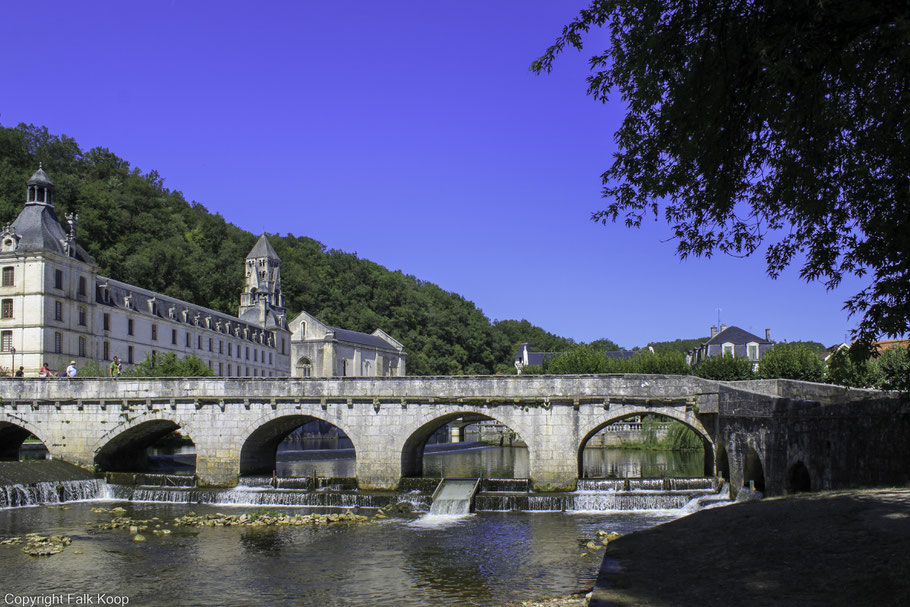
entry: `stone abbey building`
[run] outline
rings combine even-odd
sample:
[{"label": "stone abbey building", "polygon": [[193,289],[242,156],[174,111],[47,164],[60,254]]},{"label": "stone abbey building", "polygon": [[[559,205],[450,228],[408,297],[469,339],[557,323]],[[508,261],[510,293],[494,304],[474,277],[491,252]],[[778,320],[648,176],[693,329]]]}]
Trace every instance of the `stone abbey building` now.
[{"label": "stone abbey building", "polygon": [[245,283],[236,317],[99,275],[96,263],[76,241],[77,216],[67,214],[65,230],[57,217],[53,202],[54,186],[41,167],[27,181],[27,200],[17,219],[0,231],[0,366],[14,370],[23,365],[27,376],[35,376],[45,361],[56,372],[73,360],[80,366],[94,360],[104,364],[116,356],[127,366],[171,351],[180,357],[194,355],[206,363],[216,375],[249,377],[374,375],[403,375],[406,369],[404,346],[380,330],[367,334],[328,327],[305,312],[288,323],[280,279],[280,259],[263,234],[245,259]]}]

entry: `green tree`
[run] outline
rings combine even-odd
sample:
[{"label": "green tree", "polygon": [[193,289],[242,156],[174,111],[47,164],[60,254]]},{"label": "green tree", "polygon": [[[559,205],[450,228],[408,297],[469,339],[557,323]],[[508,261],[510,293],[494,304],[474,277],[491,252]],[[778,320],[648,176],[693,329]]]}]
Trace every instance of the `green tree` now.
[{"label": "green tree", "polygon": [[910,348],[892,348],[881,354],[875,362],[879,370],[880,376],[878,383],[879,387],[886,390],[897,390],[905,393],[910,391]]},{"label": "green tree", "polygon": [[845,275],[869,276],[868,286],[845,302],[847,310],[862,317],[855,334],[866,348],[881,335],[895,336],[910,333],[910,259],[906,253],[910,226],[910,116],[903,101],[910,84],[910,4],[869,0],[739,2],[732,0],[594,0],[531,67],[537,73],[551,71],[555,57],[567,47],[583,49],[583,39],[593,27],[608,29],[607,48],[591,56],[588,93],[602,102],[615,95],[625,102],[626,115],[614,137],[619,147],[603,177],[606,208],[593,214],[593,220],[639,226],[646,216],[664,217],[674,233],[680,258],[724,253],[744,257],[764,248],[768,272],[773,278],[798,259],[802,278],[836,287]]},{"label": "green tree", "polygon": [[728,356],[712,356],[703,360],[694,368],[694,375],[707,379],[726,381],[747,380],[754,378],[753,367],[753,363],[747,359],[742,357]]},{"label": "green tree", "polygon": [[823,381],[825,376],[825,366],[820,357],[807,346],[801,343],[790,343],[782,342],[775,345],[773,349],[765,353],[760,362],[758,377],[765,379],[773,379],[777,378],[819,382]]},{"label": "green tree", "polygon": [[875,360],[852,356],[847,349],[839,349],[827,360],[826,381],[830,383],[845,386],[865,388],[875,386],[879,381],[879,366]]},{"label": "green tree", "polygon": [[542,372],[550,374],[593,374],[613,372],[608,358],[601,352],[589,346],[581,345],[544,361]]},{"label": "green tree", "polygon": [[626,364],[631,368],[626,372],[652,374],[685,375],[689,374],[691,370],[683,354],[678,352],[666,352],[660,353],[642,352],[634,357],[625,361],[617,361]]},{"label": "green tree", "polygon": [[153,357],[149,355],[143,361],[124,370],[122,376],[127,377],[182,377],[211,376],[215,373],[200,359],[193,355],[189,355],[183,358],[178,358],[175,353],[170,352]]}]

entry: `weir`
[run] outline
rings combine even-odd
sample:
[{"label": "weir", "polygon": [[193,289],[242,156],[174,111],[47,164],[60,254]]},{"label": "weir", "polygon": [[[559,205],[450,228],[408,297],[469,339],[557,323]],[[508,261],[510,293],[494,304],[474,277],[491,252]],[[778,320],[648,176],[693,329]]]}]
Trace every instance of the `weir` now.
[{"label": "weir", "polygon": [[473,500],[480,486],[480,479],[443,479],[434,493],[430,510],[430,514],[449,515],[469,514],[472,510]]}]

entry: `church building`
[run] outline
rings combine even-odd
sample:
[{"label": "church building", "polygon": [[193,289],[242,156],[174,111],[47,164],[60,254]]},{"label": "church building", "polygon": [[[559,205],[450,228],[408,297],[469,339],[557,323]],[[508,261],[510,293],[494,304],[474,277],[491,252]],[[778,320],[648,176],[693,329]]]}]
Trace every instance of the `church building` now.
[{"label": "church building", "polygon": [[[180,357],[195,355],[219,376],[276,377],[292,375],[291,358],[316,361],[333,360],[306,374],[300,370],[307,368],[298,360],[293,375],[360,375],[365,368],[371,375],[404,373],[404,351],[396,340],[359,344],[353,349],[338,348],[332,338],[318,343],[299,328],[292,337],[281,290],[280,259],[263,234],[245,259],[245,281],[237,317],[99,275],[94,259],[77,243],[77,216],[67,214],[65,230],[54,211],[54,185],[40,166],[28,181],[25,206],[14,222],[0,230],[0,366],[12,370],[24,367],[26,376],[35,376],[44,362],[57,372],[73,360],[78,367],[94,360],[106,367],[115,355],[127,366],[171,351]],[[305,313],[293,321],[295,329],[315,319]],[[392,349],[399,355],[394,367],[376,354],[387,356]],[[379,367],[362,365],[362,360],[383,360]],[[297,354],[296,342],[303,343],[307,356]],[[349,331],[354,336],[373,337]]]}]

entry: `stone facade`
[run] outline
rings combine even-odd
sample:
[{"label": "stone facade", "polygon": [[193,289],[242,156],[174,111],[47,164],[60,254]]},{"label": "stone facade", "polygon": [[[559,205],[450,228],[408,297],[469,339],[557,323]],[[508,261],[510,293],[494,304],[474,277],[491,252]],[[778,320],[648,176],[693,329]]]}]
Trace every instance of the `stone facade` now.
[{"label": "stone facade", "polygon": [[306,312],[302,312],[290,323],[293,367],[290,374],[295,377],[398,376],[405,375],[406,356],[403,345],[383,331],[377,328],[371,335],[328,326]]}]

